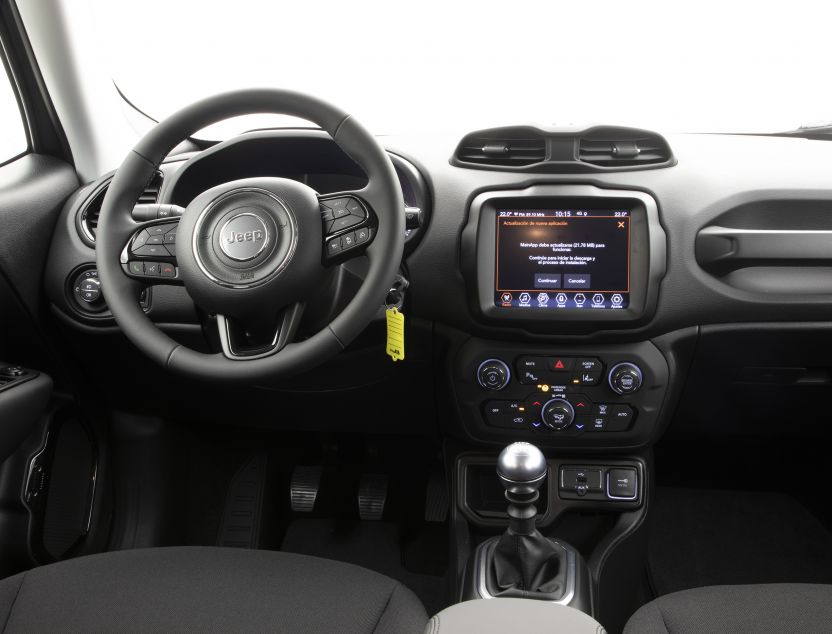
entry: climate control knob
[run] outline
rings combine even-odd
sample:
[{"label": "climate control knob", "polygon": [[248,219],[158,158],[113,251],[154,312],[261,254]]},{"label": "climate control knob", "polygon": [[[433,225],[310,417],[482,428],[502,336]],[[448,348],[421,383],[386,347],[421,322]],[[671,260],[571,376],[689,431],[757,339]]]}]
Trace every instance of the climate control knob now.
[{"label": "climate control knob", "polygon": [[616,365],[611,368],[609,373],[608,382],[611,389],[619,395],[631,394],[639,390],[643,381],[642,373],[639,367],[630,362],[624,362]]},{"label": "climate control knob", "polygon": [[567,429],[573,422],[575,417],[575,413],[573,408],[569,401],[559,398],[548,400],[541,408],[541,418],[544,425],[550,429],[556,431],[561,431]]},{"label": "climate control knob", "polygon": [[499,359],[489,359],[480,364],[477,370],[477,380],[480,386],[487,390],[494,391],[499,391],[506,387],[509,383],[511,374],[508,365]]}]

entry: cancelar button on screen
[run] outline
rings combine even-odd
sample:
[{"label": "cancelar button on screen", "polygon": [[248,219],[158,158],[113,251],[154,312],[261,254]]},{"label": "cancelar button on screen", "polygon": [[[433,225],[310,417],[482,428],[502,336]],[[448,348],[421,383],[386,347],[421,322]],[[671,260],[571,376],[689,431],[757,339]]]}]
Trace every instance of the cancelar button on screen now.
[{"label": "cancelar button on screen", "polygon": [[547,274],[535,273],[534,288],[539,289],[560,289],[562,277],[561,274]]},{"label": "cancelar button on screen", "polygon": [[563,274],[564,280],[564,288],[569,289],[587,289],[591,288],[591,275],[587,274]]}]

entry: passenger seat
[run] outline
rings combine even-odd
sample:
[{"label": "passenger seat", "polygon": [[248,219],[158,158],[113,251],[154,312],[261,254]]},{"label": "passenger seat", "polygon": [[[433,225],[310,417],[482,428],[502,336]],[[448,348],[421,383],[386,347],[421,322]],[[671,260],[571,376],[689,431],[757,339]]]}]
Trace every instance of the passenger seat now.
[{"label": "passenger seat", "polygon": [[664,595],[645,605],[632,616],[625,627],[624,634],[689,634],[723,632],[778,634],[786,632],[819,632],[832,630],[832,585],[800,584],[764,584],[760,585],[728,585],[703,587]]}]

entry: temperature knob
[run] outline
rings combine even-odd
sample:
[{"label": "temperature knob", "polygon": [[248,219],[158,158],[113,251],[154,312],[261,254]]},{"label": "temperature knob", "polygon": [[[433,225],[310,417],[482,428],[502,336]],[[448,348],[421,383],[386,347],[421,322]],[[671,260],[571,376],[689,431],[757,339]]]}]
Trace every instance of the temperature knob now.
[{"label": "temperature knob", "polygon": [[622,395],[635,393],[641,387],[643,380],[642,372],[639,367],[632,363],[628,362],[624,362],[618,364],[611,368],[608,381],[611,389],[618,394]]},{"label": "temperature knob", "polygon": [[566,399],[556,398],[548,401],[544,404],[541,410],[541,418],[544,425],[554,431],[561,431],[567,429],[572,423],[575,417],[575,413],[571,404]]}]

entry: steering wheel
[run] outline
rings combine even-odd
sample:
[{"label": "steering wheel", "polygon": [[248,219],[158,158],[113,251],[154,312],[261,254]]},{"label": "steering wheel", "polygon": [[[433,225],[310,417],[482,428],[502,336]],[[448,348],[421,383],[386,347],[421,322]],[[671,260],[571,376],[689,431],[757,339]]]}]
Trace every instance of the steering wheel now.
[{"label": "steering wheel", "polygon": [[[384,149],[360,123],[334,106],[305,94],[275,89],[257,89],[232,92],[208,98],[183,109],[158,124],[133,149],[115,173],[103,202],[97,231],[96,262],[108,306],[121,330],[145,354],[168,369],[197,378],[246,381],[290,376],[317,366],[344,348],[370,323],[383,303],[400,265],[404,240],[404,202],[395,171]],[[185,209],[170,205],[136,205],[139,195],[154,177],[161,162],[180,141],[208,125],[230,117],[256,113],[285,114],[309,120],[327,132],[337,144],[368,176],[365,188],[322,197],[301,182],[275,177],[247,178],[218,185],[198,195]],[[216,320],[222,353],[202,353],[173,341],[148,318],[136,297],[147,283],[183,285],[194,302]],[[366,276],[354,296],[330,323],[307,338],[295,341],[299,324],[309,301],[330,287],[336,267],[359,254],[367,257]]]}]

